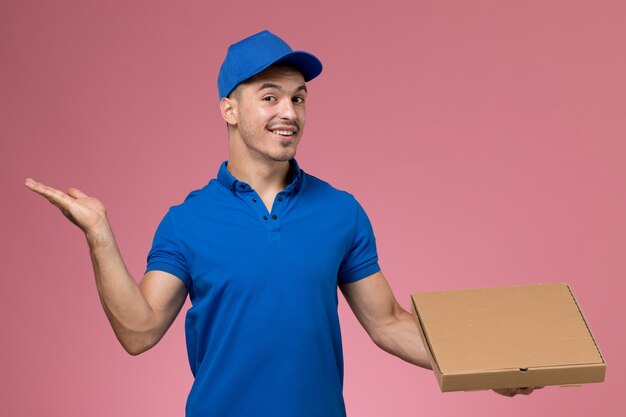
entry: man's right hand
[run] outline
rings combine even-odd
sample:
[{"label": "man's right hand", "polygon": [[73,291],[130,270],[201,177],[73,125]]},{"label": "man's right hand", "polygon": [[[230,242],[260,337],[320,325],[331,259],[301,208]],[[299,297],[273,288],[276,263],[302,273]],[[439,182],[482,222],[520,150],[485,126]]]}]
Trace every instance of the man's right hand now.
[{"label": "man's right hand", "polygon": [[25,183],[26,187],[39,194],[58,207],[65,216],[85,232],[90,249],[96,284],[104,310],[120,343],[132,356],[141,353],[155,345],[165,333],[181,309],[186,299],[187,289],[181,280],[172,274],[161,271],[147,271],[139,286],[126,268],[107,219],[105,207],[98,199],[89,196],[74,188],[70,188],[67,193],[37,182],[29,178]]},{"label": "man's right hand", "polygon": [[70,188],[67,193],[45,185],[28,178],[25,182],[25,186],[44,197],[51,203],[60,209],[65,216],[87,234],[101,227],[108,227],[105,205],[97,199],[89,196],[85,194],[76,188]]}]

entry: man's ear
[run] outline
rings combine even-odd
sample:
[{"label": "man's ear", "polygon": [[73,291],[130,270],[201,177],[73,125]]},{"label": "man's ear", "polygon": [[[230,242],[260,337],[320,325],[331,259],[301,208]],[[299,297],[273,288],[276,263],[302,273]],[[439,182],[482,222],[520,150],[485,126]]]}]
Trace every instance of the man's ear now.
[{"label": "man's ear", "polygon": [[226,122],[229,125],[233,126],[237,124],[237,101],[227,97],[225,97],[220,100],[220,109],[222,117]]}]

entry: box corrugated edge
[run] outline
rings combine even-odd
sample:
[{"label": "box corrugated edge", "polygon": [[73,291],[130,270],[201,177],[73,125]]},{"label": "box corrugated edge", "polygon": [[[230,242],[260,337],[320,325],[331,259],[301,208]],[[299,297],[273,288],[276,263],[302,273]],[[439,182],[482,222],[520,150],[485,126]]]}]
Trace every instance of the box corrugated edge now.
[{"label": "box corrugated edge", "polygon": [[585,315],[580,305],[571,288],[568,283],[563,283],[567,288],[580,314],[592,340],[595,346],[602,361],[606,367],[606,362],[604,356],[603,356],[595,337],[592,332]]},{"label": "box corrugated edge", "polygon": [[480,390],[504,388],[513,388],[547,386],[572,385],[603,382],[606,368],[604,363],[592,364],[536,368],[525,371],[517,370],[510,370],[492,371],[470,374],[442,374],[440,387],[442,392]]},{"label": "box corrugated edge", "polygon": [[425,329],[421,320],[420,316],[417,311],[417,307],[412,293],[411,298],[411,303],[414,317],[421,337],[423,342],[424,347],[428,355],[431,365],[433,372],[443,393],[443,384],[442,375],[441,371],[432,351],[429,340],[426,334]]}]

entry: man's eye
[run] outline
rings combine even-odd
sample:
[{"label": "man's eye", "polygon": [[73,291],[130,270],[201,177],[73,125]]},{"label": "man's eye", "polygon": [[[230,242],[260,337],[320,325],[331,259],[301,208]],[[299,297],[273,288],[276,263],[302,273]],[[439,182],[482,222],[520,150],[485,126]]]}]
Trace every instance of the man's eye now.
[{"label": "man's eye", "polygon": [[303,97],[297,97],[293,98],[293,100],[295,103],[304,103],[304,101],[305,101]]},{"label": "man's eye", "polygon": [[277,99],[273,96],[266,96],[262,98],[264,99],[262,100],[267,101],[274,101]]}]

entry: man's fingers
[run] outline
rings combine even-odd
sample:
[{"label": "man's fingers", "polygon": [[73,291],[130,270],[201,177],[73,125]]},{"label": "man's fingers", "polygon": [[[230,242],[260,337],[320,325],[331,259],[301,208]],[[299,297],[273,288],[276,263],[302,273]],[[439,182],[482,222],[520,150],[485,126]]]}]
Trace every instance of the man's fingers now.
[{"label": "man's fingers", "polygon": [[515,388],[495,389],[494,391],[499,394],[504,396],[513,397],[519,394],[520,395],[527,395],[531,394],[534,390],[538,389],[542,389],[544,387],[524,387],[522,388]]},{"label": "man's fingers", "polygon": [[34,180],[30,178],[27,178],[25,182],[25,186],[34,191],[40,194],[44,195],[50,191],[55,189],[53,188],[45,185]]},{"label": "man's fingers", "polygon": [[36,191],[41,187],[39,186],[43,185],[30,178],[27,178],[25,181],[25,186],[30,189],[34,191]]},{"label": "man's fingers", "polygon": [[98,225],[106,223],[106,212],[102,203],[98,200],[85,194],[77,188],[70,188],[67,193],[52,187],[47,186],[28,177],[25,182],[26,187],[46,198],[48,201],[59,209],[65,217],[84,231]]},{"label": "man's fingers", "polygon": [[51,187],[45,185],[28,178],[24,184],[30,189],[46,198],[52,203],[60,207],[66,207],[73,203],[74,199],[65,193],[61,191]]},{"label": "man's fingers", "polygon": [[519,393],[524,395],[528,395],[532,393],[532,392],[536,390],[542,389],[545,387],[531,387],[527,388],[521,388]]},{"label": "man's fingers", "polygon": [[506,389],[494,389],[495,392],[501,395],[509,397],[512,397],[516,395],[515,389],[508,389],[504,388]]}]

